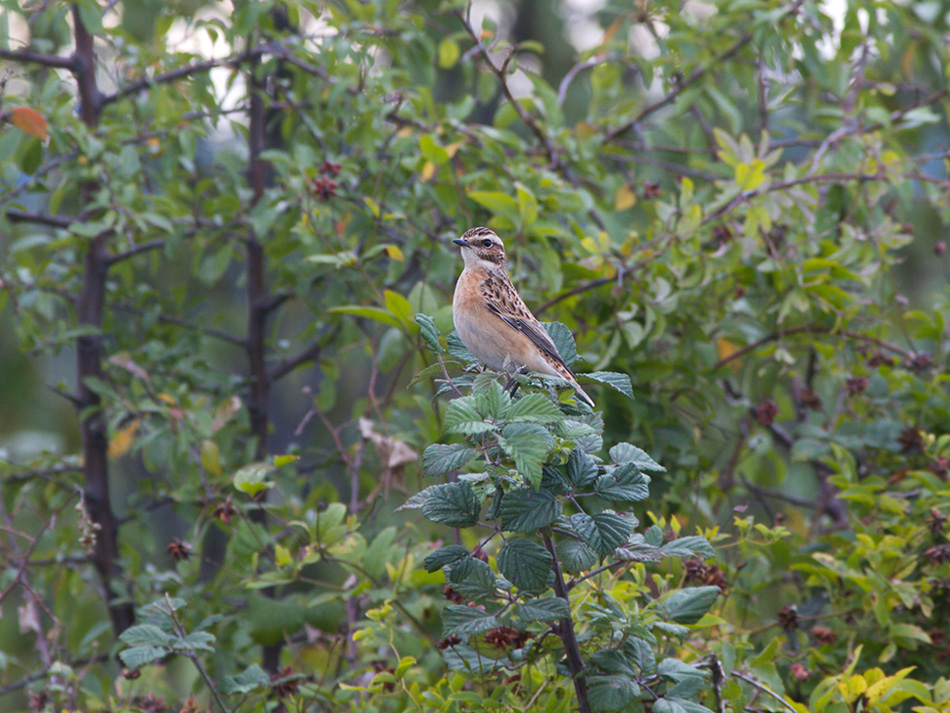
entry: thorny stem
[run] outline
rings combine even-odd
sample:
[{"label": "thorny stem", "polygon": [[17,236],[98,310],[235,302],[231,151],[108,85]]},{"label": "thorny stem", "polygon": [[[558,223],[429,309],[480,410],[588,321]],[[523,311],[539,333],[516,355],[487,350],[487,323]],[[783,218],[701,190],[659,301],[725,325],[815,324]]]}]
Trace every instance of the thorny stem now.
[{"label": "thorny stem", "polygon": [[[587,680],[584,671],[585,666],[576,636],[573,619],[569,616],[558,621],[556,632],[564,644],[566,658],[571,672],[577,697],[579,713],[591,713],[587,695]],[[546,530],[542,535],[545,546],[553,557],[552,568],[554,575],[554,584],[555,594],[562,599],[569,605],[569,590],[563,579],[563,575],[557,555],[553,538],[550,531]]]}]

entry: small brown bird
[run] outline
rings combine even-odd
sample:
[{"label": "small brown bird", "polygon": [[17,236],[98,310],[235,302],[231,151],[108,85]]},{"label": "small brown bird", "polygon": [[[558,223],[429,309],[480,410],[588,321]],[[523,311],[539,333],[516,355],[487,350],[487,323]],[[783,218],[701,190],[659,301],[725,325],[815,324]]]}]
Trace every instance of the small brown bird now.
[{"label": "small brown bird", "polygon": [[580,397],[593,407],[593,402],[579,384],[559,353],[555,344],[544,328],[526,306],[510,280],[503,243],[493,231],[484,227],[475,227],[452,241],[460,247],[465,266],[456,284],[453,302],[453,314],[456,330],[463,344],[483,363],[497,371],[525,370],[557,377],[570,383]]}]

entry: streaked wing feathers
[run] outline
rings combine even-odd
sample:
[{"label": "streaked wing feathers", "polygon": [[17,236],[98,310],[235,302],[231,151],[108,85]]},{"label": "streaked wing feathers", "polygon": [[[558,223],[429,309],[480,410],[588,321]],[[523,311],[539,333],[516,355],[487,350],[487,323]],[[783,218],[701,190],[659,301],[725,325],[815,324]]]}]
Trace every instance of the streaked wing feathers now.
[{"label": "streaked wing feathers", "polygon": [[572,373],[559,353],[555,344],[545,329],[527,309],[517,292],[512,287],[509,294],[494,294],[487,302],[488,309],[512,327],[527,336],[536,346],[570,373]]}]

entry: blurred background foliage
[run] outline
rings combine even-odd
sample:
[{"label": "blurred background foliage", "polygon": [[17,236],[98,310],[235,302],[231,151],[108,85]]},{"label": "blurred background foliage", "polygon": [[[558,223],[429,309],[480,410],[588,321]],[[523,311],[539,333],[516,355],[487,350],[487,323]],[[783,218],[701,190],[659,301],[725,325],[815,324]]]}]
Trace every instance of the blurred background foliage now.
[{"label": "blurred background foliage", "polygon": [[[546,693],[509,679],[448,673],[437,650],[443,579],[419,567],[427,552],[457,535],[395,508],[423,487],[419,452],[442,437],[441,367],[426,349],[413,315],[427,313],[444,334],[451,331],[451,292],[461,264],[449,241],[472,225],[489,224],[505,239],[514,281],[540,318],[567,323],[577,339],[580,372],[607,369],[631,375],[636,400],[585,382],[604,414],[604,443],[635,442],[667,468],[637,512],[644,525],[707,534],[717,557],[636,568],[643,581],[720,586],[716,616],[691,632],[677,655],[696,661],[714,653],[727,674],[717,689],[731,707],[759,710],[950,710],[950,531],[946,225],[948,218],[947,1],[581,2],[530,0],[518,3],[398,2],[0,2],[0,488],[0,709],[198,710],[301,709],[570,710],[570,690],[554,673]],[[118,641],[122,630],[153,621],[153,638]]]}]

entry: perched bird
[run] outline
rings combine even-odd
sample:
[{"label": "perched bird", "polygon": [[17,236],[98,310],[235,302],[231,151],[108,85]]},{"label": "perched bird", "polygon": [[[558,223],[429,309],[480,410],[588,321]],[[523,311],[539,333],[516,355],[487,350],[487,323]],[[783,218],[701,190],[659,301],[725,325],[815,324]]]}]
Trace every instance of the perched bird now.
[{"label": "perched bird", "polygon": [[454,324],[461,341],[482,363],[497,371],[529,371],[557,377],[570,383],[580,397],[593,407],[593,402],[579,384],[559,353],[555,344],[544,328],[526,306],[510,280],[503,242],[493,231],[484,227],[475,227],[452,242],[460,246],[464,267],[455,287],[453,306]]}]

